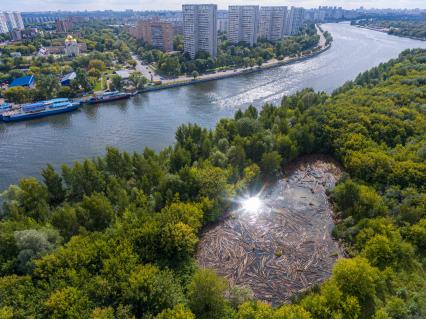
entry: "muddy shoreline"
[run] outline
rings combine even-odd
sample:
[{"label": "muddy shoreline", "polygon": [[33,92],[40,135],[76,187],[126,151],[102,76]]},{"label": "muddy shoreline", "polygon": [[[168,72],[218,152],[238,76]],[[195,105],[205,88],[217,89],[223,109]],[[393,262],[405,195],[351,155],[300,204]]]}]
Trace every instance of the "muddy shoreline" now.
[{"label": "muddy shoreline", "polygon": [[342,175],[342,167],[328,156],[316,155],[302,157],[284,167],[285,177],[280,180],[261,196],[262,206],[255,210],[241,209],[228,213],[226,218],[203,232],[198,246],[197,259],[201,267],[212,269],[235,284],[248,286],[252,289],[255,298],[277,305],[290,301],[292,297],[322,282],[330,276],[333,265],[338,258],[343,256],[343,252],[336,241],[332,238],[331,233],[334,226],[332,209],[327,197],[327,190],[332,188]]}]

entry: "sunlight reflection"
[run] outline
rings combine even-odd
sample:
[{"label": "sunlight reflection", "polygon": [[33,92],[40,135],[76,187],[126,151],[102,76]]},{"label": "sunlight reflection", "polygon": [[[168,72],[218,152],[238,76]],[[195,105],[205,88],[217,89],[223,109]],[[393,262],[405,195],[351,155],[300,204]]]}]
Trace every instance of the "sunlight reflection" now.
[{"label": "sunlight reflection", "polygon": [[252,197],[242,200],[241,204],[242,206],[242,210],[243,210],[249,213],[257,213],[262,207],[263,203],[259,196],[256,196]]}]

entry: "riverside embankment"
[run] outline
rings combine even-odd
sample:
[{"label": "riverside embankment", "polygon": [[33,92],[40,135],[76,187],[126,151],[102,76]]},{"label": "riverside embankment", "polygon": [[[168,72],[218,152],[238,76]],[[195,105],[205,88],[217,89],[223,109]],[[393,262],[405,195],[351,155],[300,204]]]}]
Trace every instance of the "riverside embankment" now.
[{"label": "riverside embankment", "polygon": [[261,66],[250,68],[237,70],[229,72],[223,74],[219,73],[216,73],[211,76],[204,77],[197,79],[178,81],[167,84],[149,87],[146,88],[140,91],[140,93],[163,90],[173,88],[191,85],[224,79],[249,74],[261,72],[269,69],[292,64],[308,60],[317,56],[331,48],[331,43],[323,48],[318,49],[318,50],[311,53],[305,55],[292,58],[287,58],[281,61],[277,60],[272,61]]},{"label": "riverside embankment", "polygon": [[[304,61],[308,59],[313,58],[326,51],[331,47],[332,43],[328,43],[324,35],[322,28],[316,25],[317,32],[320,38],[317,46],[311,50],[301,53],[294,57],[287,57],[281,60],[275,59],[268,61],[262,65],[257,67],[230,69],[202,75],[195,79],[185,76],[181,76],[175,79],[164,80],[161,85],[147,87],[139,92],[141,93],[185,86],[224,79],[259,72],[273,68],[296,63]],[[144,67],[135,55],[133,57],[137,63],[139,69],[145,71]]]}]

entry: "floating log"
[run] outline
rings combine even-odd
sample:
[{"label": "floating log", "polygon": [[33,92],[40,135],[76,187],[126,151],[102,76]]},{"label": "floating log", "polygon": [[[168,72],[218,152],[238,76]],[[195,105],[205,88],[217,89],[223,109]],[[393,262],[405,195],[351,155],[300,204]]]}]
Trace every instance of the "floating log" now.
[{"label": "floating log", "polygon": [[290,172],[289,176],[278,182],[263,199],[263,207],[256,213],[237,211],[227,215],[233,217],[222,221],[202,234],[197,251],[197,262],[203,267],[212,269],[235,284],[249,286],[253,291],[255,298],[277,305],[290,301],[291,297],[302,292],[315,285],[322,282],[330,276],[333,264],[343,253],[338,244],[330,235],[333,224],[333,213],[326,195],[327,189],[333,187],[342,174],[341,168],[334,162],[326,158],[309,157],[292,164],[285,171]]}]

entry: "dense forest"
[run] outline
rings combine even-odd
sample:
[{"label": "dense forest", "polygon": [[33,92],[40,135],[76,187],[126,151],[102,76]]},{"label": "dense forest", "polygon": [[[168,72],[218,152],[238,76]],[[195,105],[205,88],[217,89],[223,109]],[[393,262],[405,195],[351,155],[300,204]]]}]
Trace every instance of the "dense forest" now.
[{"label": "dense forest", "polygon": [[[62,166],[60,172],[48,165],[42,172],[42,181],[27,177],[3,192],[3,205],[0,216],[0,318],[65,318],[246,319],[372,318],[377,319],[426,318],[426,308],[426,50],[403,51],[400,57],[362,74],[336,91],[330,96],[307,89],[287,97],[277,106],[266,104],[260,112],[253,107],[237,112],[234,118],[222,119],[212,132],[193,124],[183,125],[176,131],[176,144],[158,153],[147,149],[140,153],[128,154],[109,147],[104,157]],[[341,162],[347,174],[330,194],[336,213],[337,224],[332,234],[341,241],[350,258],[337,260],[330,280],[301,296],[295,297],[294,303],[276,308],[251,298],[247,288],[231,286],[212,272],[197,268],[194,256],[200,230],[222,216],[230,207],[230,198],[257,189],[266,179],[270,182],[277,177],[284,165],[301,155],[314,153],[330,154]]]}]

